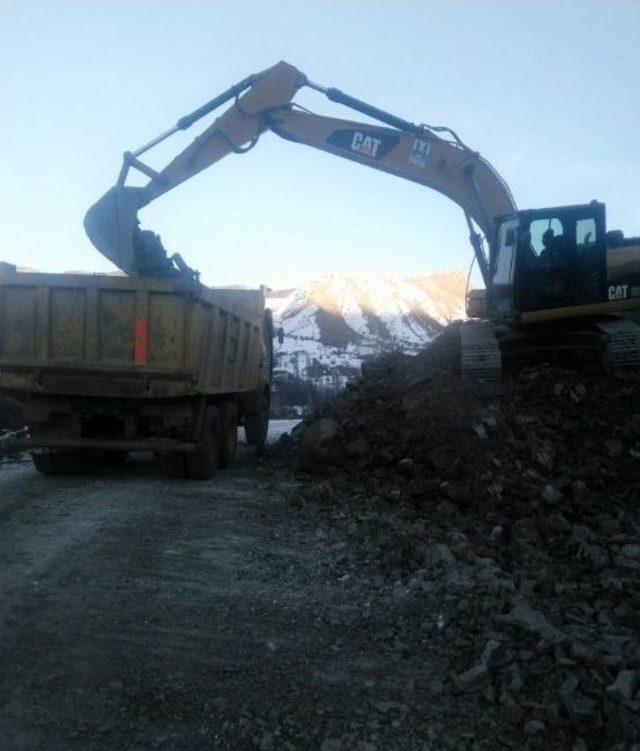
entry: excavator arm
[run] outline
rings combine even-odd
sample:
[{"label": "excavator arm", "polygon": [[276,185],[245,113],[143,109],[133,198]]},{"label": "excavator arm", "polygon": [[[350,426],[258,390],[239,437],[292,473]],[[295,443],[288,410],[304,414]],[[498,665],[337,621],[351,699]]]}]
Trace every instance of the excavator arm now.
[{"label": "excavator arm", "polygon": [[[516,212],[516,207],[507,185],[493,167],[476,152],[470,149],[449,129],[411,123],[339,91],[312,83],[298,70],[284,61],[261,73],[247,78],[179,121],[176,126],[136,151],[125,153],[123,166],[117,184],[90,208],[85,218],[85,230],[97,249],[124,271],[134,275],[152,273],[162,265],[163,251],[153,251],[153,233],[139,231],[137,212],[158,197],[231,153],[243,153],[254,146],[263,132],[269,130],[285,139],[319,149],[429,187],[447,196],[462,208],[468,224],[471,240],[485,283],[489,285],[489,267],[476,226],[490,239],[496,217]],[[164,169],[157,173],[139,159],[142,154],[177,131],[183,130],[231,99],[235,102]],[[291,103],[295,94],[303,85],[319,91],[332,101],[342,104],[390,127],[316,115]],[[125,183],[130,168],[139,170],[151,179],[144,187],[127,187]]]}]

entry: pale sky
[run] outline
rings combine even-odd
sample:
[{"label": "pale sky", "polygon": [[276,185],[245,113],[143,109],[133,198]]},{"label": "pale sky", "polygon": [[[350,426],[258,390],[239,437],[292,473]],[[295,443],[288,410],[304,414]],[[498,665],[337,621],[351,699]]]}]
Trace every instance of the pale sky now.
[{"label": "pale sky", "polygon": [[[0,1],[1,207],[0,260],[49,271],[112,269],[85,237],[82,222],[86,209],[116,181],[123,151],[136,148],[171,126],[181,117],[244,77],[284,59],[300,68],[311,80],[340,89],[409,120],[453,127],[467,144],[481,152],[506,179],[520,208],[582,203],[596,198],[607,203],[609,227],[640,236],[638,36],[639,4],[635,0],[502,2],[181,2],[145,1],[37,2]],[[230,157],[167,194],[140,214],[143,226],[159,233],[168,249],[180,252],[208,283],[287,286],[331,272],[412,274],[468,265],[471,257],[463,214],[455,204],[428,189],[266,134],[250,154]],[[213,115],[150,155],[149,162],[159,168],[211,121]],[[317,112],[362,119],[307,90],[296,100]]]}]

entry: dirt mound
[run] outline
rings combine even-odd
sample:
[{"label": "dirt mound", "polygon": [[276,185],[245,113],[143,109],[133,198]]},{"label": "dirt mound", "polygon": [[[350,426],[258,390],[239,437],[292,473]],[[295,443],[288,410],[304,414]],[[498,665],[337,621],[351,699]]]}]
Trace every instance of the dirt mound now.
[{"label": "dirt mound", "polygon": [[[640,458],[640,380],[538,366],[506,381],[500,394],[489,395],[463,382],[450,366],[457,340],[451,331],[418,357],[392,356],[377,362],[315,422],[302,427],[292,439],[302,468],[320,476],[318,483],[348,511],[354,543],[421,608],[436,608],[448,643],[443,648],[451,667],[446,691],[474,712],[487,713],[505,748],[626,749],[640,740],[640,529],[638,505]],[[365,510],[387,508],[391,520],[383,523]]]}]

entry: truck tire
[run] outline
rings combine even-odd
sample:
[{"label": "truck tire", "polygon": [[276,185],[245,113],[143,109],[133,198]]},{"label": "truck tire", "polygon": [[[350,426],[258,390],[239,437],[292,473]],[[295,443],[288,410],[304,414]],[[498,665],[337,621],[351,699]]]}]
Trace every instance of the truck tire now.
[{"label": "truck tire", "polygon": [[187,475],[186,454],[181,452],[176,452],[172,453],[163,454],[162,460],[165,473],[170,479],[184,479]]},{"label": "truck tire", "polygon": [[127,460],[130,452],[123,450],[104,450],[97,458],[102,460],[103,463],[107,465],[115,465],[124,464]]},{"label": "truck tire", "polygon": [[78,450],[72,451],[58,451],[32,452],[32,459],[34,466],[38,472],[47,475],[80,475],[90,473],[95,467],[90,454],[84,451]]},{"label": "truck tire", "polygon": [[218,409],[220,419],[221,431],[220,462],[220,466],[224,468],[232,467],[235,462],[235,458],[237,446],[237,408],[233,402],[227,401],[221,404]]},{"label": "truck tire", "polygon": [[203,434],[197,452],[186,455],[187,476],[192,479],[211,479],[215,474],[220,463],[221,447],[221,426],[220,415],[215,407],[211,406],[206,408]]},{"label": "truck tire", "polygon": [[265,445],[268,431],[269,413],[269,400],[265,397],[262,398],[259,412],[246,415],[244,419],[244,427],[247,444],[261,448]]}]

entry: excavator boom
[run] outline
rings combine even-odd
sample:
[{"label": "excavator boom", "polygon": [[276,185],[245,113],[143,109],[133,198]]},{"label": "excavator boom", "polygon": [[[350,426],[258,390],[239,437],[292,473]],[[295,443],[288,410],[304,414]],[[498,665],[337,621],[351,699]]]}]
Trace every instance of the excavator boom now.
[{"label": "excavator boom", "polygon": [[[148,243],[138,227],[137,211],[166,192],[232,153],[243,153],[254,146],[263,132],[270,130],[285,139],[304,144],[429,187],[447,196],[461,206],[467,219],[475,252],[484,278],[488,281],[488,264],[472,220],[488,238],[492,234],[495,217],[515,213],[516,207],[508,187],[491,165],[478,154],[463,144],[453,131],[409,122],[332,88],[325,88],[311,82],[293,66],[281,62],[261,73],[251,76],[178,121],[176,126],[133,153],[127,151],[117,184],[90,208],[85,218],[85,229],[95,247],[120,268],[133,275],[154,271],[154,257],[149,256]],[[158,173],[138,159],[144,152],[179,130],[183,130],[232,98],[235,102],[183,151]],[[291,103],[295,94],[303,85],[318,91],[329,99],[384,123],[388,127],[313,114]],[[132,166],[151,178],[143,188],[125,186],[127,175]]]}]

